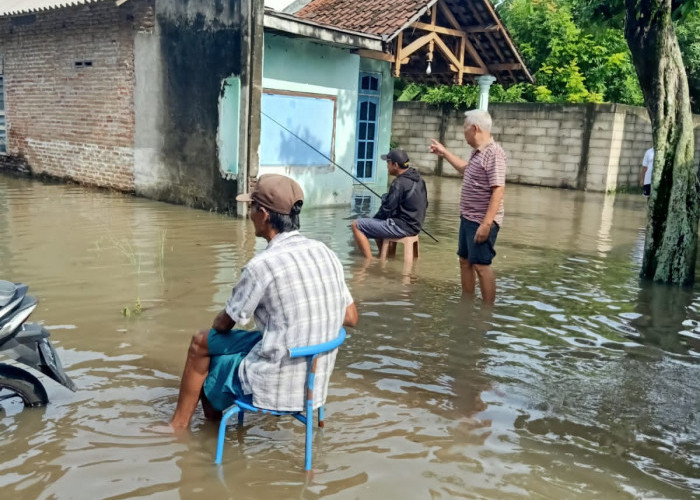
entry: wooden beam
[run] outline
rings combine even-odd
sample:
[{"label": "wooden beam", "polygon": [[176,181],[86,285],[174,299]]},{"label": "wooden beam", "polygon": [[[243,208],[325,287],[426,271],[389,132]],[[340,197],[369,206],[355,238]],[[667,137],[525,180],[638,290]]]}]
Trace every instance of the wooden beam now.
[{"label": "wooden beam", "polygon": [[436,44],[438,48],[448,59],[451,63],[457,67],[462,67],[458,59],[451,50],[447,46],[439,36],[433,35]]},{"label": "wooden beam", "polygon": [[[462,74],[467,74],[484,75],[489,74],[489,69],[472,66],[462,66]],[[457,73],[459,72],[459,68],[453,64],[449,65],[451,71]]]},{"label": "wooden beam", "polygon": [[495,71],[508,71],[519,70],[523,69],[521,63],[504,63],[502,64],[496,64],[488,65],[488,69]]},{"label": "wooden beam", "polygon": [[[531,83],[534,83],[534,80],[527,69],[517,49],[510,38],[507,32],[503,26],[498,15],[489,0],[486,0],[484,3],[491,16],[496,22],[503,35],[505,40],[511,51],[517,60],[521,63],[522,67],[520,68],[527,76]],[[518,81],[517,80],[514,75],[511,75],[514,81]]]},{"label": "wooden beam", "polygon": [[489,26],[474,26],[463,28],[463,33],[479,33],[492,32],[496,32],[500,31],[500,27],[495,25]]},{"label": "wooden beam", "polygon": [[409,26],[411,27],[422,30],[453,36],[461,38],[465,36],[463,32],[455,29],[447,28],[440,26],[435,26],[428,24],[420,22],[415,22]]},{"label": "wooden beam", "polygon": [[395,62],[395,57],[391,54],[373,50],[362,49],[358,49],[357,54],[361,57],[365,58],[385,61],[390,62]]},{"label": "wooden beam", "polygon": [[400,71],[402,62],[402,51],[403,35],[403,31],[400,31],[397,38],[396,51],[396,58],[394,64],[394,75],[397,79],[400,75]]},{"label": "wooden beam", "polygon": [[466,37],[462,37],[459,42],[460,46],[459,51],[459,57],[460,65],[459,70],[457,76],[457,84],[462,86],[464,67],[464,62],[466,46],[466,41],[467,43]]},{"label": "wooden beam", "polygon": [[456,30],[463,31],[460,25],[456,19],[443,0],[438,0],[437,4],[441,11],[448,21]]},{"label": "wooden beam", "polygon": [[[402,59],[410,55],[414,52],[428,43],[432,40],[439,37],[433,33],[430,33],[419,38],[415,40],[400,51],[400,58]],[[398,35],[401,36],[401,33]]]},{"label": "wooden beam", "polygon": [[465,49],[469,54],[472,59],[482,68],[486,68],[486,66],[475,47],[467,37],[465,37]]}]

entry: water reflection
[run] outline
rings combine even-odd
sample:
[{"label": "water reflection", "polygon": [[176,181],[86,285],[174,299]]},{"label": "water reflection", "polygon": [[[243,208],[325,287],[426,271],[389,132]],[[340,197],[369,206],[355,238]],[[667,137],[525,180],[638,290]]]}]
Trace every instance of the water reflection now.
[{"label": "water reflection", "polygon": [[[461,299],[456,252],[459,181],[429,178],[430,200],[427,228],[441,243],[422,238],[420,260],[404,275],[402,259],[366,264],[354,254],[347,208],[307,210],[301,227],[309,236],[323,240],[339,254],[362,318],[339,354],[329,393],[327,430],[315,440],[314,475],[303,475],[303,429],[291,420],[249,416],[243,429],[230,429],[222,468],[212,466],[217,429],[197,414],[191,434],[177,437],[156,432],[174,409],[178,382],[191,332],[208,324],[224,302],[243,265],[265,242],[255,240],[248,221],[73,186],[51,185],[0,177],[0,277],[26,282],[41,302],[32,319],[46,323],[70,374],[81,389],[75,394],[57,391],[47,409],[23,412],[9,407],[0,420],[0,487],[14,498],[188,498],[204,496],[219,498],[425,498],[630,498],[645,497],[690,498],[700,489],[700,430],[698,425],[700,310],[699,289],[683,290],[638,282],[646,204],[640,197],[508,186],[506,218],[497,249],[498,304],[492,311]],[[143,314],[124,317],[121,310],[142,304]]]}]

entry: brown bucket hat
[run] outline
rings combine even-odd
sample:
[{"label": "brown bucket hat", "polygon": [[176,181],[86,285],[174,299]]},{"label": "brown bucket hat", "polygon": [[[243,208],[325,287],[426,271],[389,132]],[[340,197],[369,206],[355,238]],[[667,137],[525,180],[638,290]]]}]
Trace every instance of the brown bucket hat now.
[{"label": "brown bucket hat", "polygon": [[297,182],[290,178],[283,175],[275,174],[266,174],[259,177],[253,189],[250,193],[242,194],[237,196],[236,200],[240,202],[249,202],[254,201],[267,209],[280,214],[291,215],[293,207],[298,201],[303,201],[304,195],[301,187]]}]

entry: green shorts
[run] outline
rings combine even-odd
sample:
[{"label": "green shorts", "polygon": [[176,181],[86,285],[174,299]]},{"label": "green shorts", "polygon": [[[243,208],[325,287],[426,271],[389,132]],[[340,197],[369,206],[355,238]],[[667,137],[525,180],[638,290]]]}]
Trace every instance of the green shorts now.
[{"label": "green shorts", "polygon": [[204,393],[207,399],[215,409],[222,411],[232,405],[236,399],[240,399],[245,396],[239,379],[238,368],[245,357],[262,338],[261,332],[255,331],[250,331],[239,329],[234,329],[227,333],[210,332],[208,339],[208,348],[210,356],[210,363],[209,372],[203,387]]}]

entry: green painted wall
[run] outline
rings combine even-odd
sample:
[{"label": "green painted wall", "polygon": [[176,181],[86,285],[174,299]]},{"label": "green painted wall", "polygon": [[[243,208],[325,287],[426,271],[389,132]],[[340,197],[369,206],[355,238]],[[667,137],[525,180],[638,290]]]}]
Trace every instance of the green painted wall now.
[{"label": "green painted wall", "polygon": [[[292,38],[265,32],[264,41],[263,72],[263,89],[279,90],[336,96],[334,162],[354,174],[358,79],[361,66],[368,71],[382,72],[382,82],[381,121],[379,131],[378,154],[388,151],[391,126],[393,84],[389,64],[380,61],[362,60],[347,49],[341,49],[299,38]],[[261,165],[260,174],[279,173],[293,177],[300,183],[306,194],[306,206],[324,206],[350,204],[354,181],[337,167],[268,167]],[[380,161],[377,167],[373,188],[380,192],[386,192],[387,174],[385,165]]]}]

